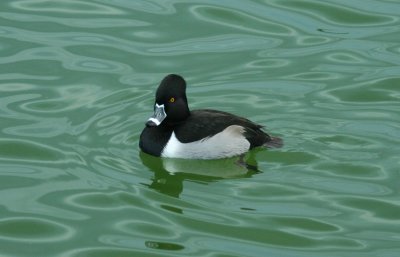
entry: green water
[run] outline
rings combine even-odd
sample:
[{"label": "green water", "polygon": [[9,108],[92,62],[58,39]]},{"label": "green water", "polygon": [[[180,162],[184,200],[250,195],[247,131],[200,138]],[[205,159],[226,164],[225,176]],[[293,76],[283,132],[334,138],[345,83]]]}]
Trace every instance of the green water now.
[{"label": "green water", "polygon": [[[260,257],[269,256],[318,257],[347,256],[400,257],[400,194],[399,190],[400,140],[400,2],[364,0],[308,1],[286,0],[244,1],[114,0],[81,1],[73,0],[17,0],[0,2],[0,257],[155,256]],[[254,168],[248,170],[236,164],[237,159],[206,161],[161,160],[139,152],[138,145],[139,135],[152,111],[154,92],[160,80],[168,73],[179,73],[188,80],[188,96],[191,108],[212,108],[235,113],[265,125],[270,133],[284,139],[285,147],[275,150],[253,151],[245,157]]]}]

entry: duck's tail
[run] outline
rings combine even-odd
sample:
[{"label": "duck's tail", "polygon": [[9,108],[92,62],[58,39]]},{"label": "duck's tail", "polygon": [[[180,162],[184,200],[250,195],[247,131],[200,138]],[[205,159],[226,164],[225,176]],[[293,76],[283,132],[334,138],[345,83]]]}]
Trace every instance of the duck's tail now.
[{"label": "duck's tail", "polygon": [[272,148],[279,148],[283,146],[283,140],[281,138],[275,137],[271,137],[270,141],[269,141],[265,143],[264,144],[265,147]]}]

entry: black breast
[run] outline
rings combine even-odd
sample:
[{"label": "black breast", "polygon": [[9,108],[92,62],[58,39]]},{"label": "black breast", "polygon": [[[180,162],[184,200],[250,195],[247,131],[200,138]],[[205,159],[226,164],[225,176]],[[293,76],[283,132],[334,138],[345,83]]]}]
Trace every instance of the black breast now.
[{"label": "black breast", "polygon": [[145,127],[140,136],[140,139],[139,146],[143,152],[156,156],[160,156],[162,151],[167,143],[172,133],[172,129],[167,129],[163,126],[159,126],[155,127]]}]

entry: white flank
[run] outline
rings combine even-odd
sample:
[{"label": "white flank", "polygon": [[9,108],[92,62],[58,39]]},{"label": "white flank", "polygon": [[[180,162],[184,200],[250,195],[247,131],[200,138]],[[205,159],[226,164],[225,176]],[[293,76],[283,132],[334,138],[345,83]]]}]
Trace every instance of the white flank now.
[{"label": "white flank", "polygon": [[167,144],[164,148],[161,155],[163,157],[193,159],[214,159],[231,157],[242,154],[248,151],[250,147],[250,143],[243,135],[244,130],[243,126],[231,125],[221,132],[211,137],[189,143],[181,143],[176,137],[175,133],[173,132]]}]

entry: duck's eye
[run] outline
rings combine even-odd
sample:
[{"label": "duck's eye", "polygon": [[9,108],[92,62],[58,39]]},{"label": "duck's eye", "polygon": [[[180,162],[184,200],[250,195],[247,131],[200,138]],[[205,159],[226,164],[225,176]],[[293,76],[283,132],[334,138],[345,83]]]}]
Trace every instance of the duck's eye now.
[{"label": "duck's eye", "polygon": [[172,96],[169,100],[170,104],[171,103],[175,102],[175,98],[173,97]]}]

